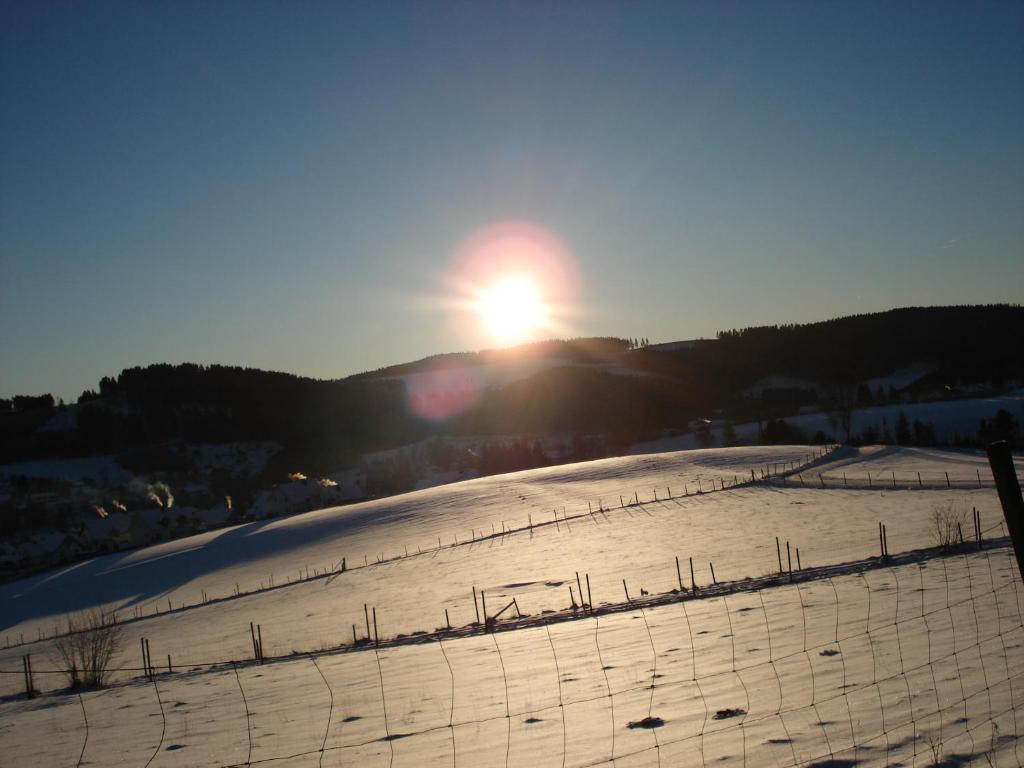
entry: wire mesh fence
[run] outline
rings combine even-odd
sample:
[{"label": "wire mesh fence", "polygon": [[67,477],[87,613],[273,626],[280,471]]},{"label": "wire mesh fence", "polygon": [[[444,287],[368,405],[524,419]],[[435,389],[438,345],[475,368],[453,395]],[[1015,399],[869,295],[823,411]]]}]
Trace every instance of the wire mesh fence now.
[{"label": "wire mesh fence", "polygon": [[[531,533],[551,528],[572,530],[573,523],[597,519],[600,515],[615,511],[631,511],[670,502],[700,497],[765,481],[777,481],[810,466],[834,452],[839,446],[829,445],[814,448],[791,459],[772,461],[749,468],[749,474],[737,467],[735,472],[706,471],[681,477],[675,485],[624,488],[616,486],[614,494],[572,500],[542,509],[522,510],[506,519],[478,519],[476,527],[460,530],[432,531],[430,536],[417,544],[398,546],[389,552],[363,553],[361,557],[340,557],[329,562],[313,563],[285,573],[269,573],[257,583],[234,584],[232,591],[225,593],[199,588],[186,599],[184,594],[161,594],[159,598],[146,601],[132,601],[130,608],[110,607],[113,621],[125,624],[183,612],[201,606],[220,604],[252,596],[291,588],[296,585],[330,582],[345,573],[351,574],[426,557],[502,542],[516,534]],[[55,638],[68,633],[66,617],[48,627],[38,623],[34,633],[4,633],[3,649],[16,648]]]},{"label": "wire mesh fence", "polygon": [[[445,527],[409,545],[388,543],[389,552],[345,558],[343,546],[327,553],[337,559],[283,573],[251,571],[238,579],[217,578],[213,586],[198,579],[181,588],[162,588],[166,581],[159,573],[155,579],[162,587],[137,595],[119,586],[112,594],[124,596],[108,604],[120,622],[149,626],[154,619],[176,621],[176,617],[199,608],[236,610],[252,596],[291,594],[303,588],[331,587],[336,603],[348,602],[349,621],[358,620],[363,601],[373,601],[374,584],[384,568],[403,567],[409,571],[453,562],[457,558],[478,556],[481,550],[513,549],[509,545],[556,534],[588,539],[572,548],[604,547],[598,527],[636,516],[645,520],[644,531],[629,532],[643,556],[626,572],[620,573],[614,557],[580,561],[578,566],[657,589],[665,573],[672,577],[672,555],[694,556],[699,581],[713,581],[711,561],[718,567],[718,576],[731,580],[748,572],[749,557],[729,558],[738,548],[714,552],[714,538],[698,528],[678,538],[679,520],[675,513],[686,514],[692,505],[724,497],[736,508],[753,477],[787,493],[811,493],[823,485],[830,490],[847,486],[852,492],[837,500],[849,507],[859,488],[878,490],[880,473],[847,476],[828,471],[818,477],[808,465],[831,454],[827,447],[791,460],[768,462],[743,474],[696,476],[683,483],[647,488],[618,487],[615,493],[530,512],[520,508],[506,519],[486,519],[477,526],[457,531]],[[388,612],[388,628],[393,632],[412,632],[435,627],[445,607],[460,611],[457,603],[436,601],[433,615],[426,616],[399,590],[379,605]],[[853,537],[843,536],[817,540],[813,532],[793,545],[803,548],[804,563],[853,559],[870,551],[870,535],[852,548]],[[54,617],[50,622],[36,621],[26,632],[24,624],[2,634],[3,648],[34,652],[32,645],[66,633],[66,618]],[[921,515],[908,516],[901,506],[894,550],[928,543],[928,520],[922,525]],[[925,491],[946,488],[946,472],[919,483],[921,473],[889,472],[881,488],[921,488]],[[951,479],[951,492],[970,506],[979,481],[962,475]],[[242,623],[256,619],[272,625],[302,617],[267,616],[254,611]],[[765,542],[781,532],[758,523],[768,518],[761,515],[745,528],[759,528]],[[516,558],[508,557],[506,583],[520,581],[522,574]],[[552,608],[562,605],[550,595],[538,595],[531,609]],[[670,552],[659,544],[677,536],[683,549]],[[307,632],[334,632],[336,627],[326,623]],[[988,488],[992,477],[972,470]],[[800,535],[795,531],[782,534],[784,538]],[[869,532],[874,520],[859,530]],[[349,594],[359,594],[359,599],[347,600]],[[784,519],[778,518],[777,526],[786,527]],[[209,563],[198,566],[216,571]]]},{"label": "wire mesh fence", "polygon": [[1021,616],[1021,583],[1011,549],[1002,544],[853,572],[653,606],[639,604],[570,621],[537,619],[530,627],[459,637],[435,636],[400,646],[315,654],[159,674],[94,691],[48,693],[33,699],[10,696],[0,702],[0,755],[18,755],[18,765],[211,766],[286,765],[495,766],[622,766],[657,765],[810,766],[1020,764],[1018,712],[1024,702],[1024,627]]}]

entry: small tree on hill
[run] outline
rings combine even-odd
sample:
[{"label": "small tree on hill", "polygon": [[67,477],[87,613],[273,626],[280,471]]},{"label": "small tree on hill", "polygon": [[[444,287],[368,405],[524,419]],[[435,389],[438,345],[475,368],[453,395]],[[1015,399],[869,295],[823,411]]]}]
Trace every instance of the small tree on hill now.
[{"label": "small tree on hill", "polygon": [[66,620],[66,634],[56,639],[54,644],[61,658],[69,686],[74,689],[82,687],[102,687],[107,683],[111,669],[110,664],[123,645],[123,626],[117,623],[114,615],[97,608],[81,614],[68,616]]},{"label": "small tree on hill", "polygon": [[959,543],[962,533],[962,529],[967,517],[966,505],[952,500],[934,507],[932,516],[933,526],[933,535],[936,545],[943,549],[948,549]]}]

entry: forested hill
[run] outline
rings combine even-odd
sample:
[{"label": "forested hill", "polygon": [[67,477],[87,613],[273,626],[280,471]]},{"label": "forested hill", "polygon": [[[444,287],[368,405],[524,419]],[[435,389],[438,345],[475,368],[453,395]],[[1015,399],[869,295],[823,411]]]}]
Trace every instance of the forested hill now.
[{"label": "forested hill", "polygon": [[616,361],[626,352],[637,346],[637,342],[615,337],[590,337],[565,340],[554,339],[525,344],[513,347],[472,352],[451,353],[436,355],[412,362],[387,367],[354,375],[348,380],[396,377],[423,372],[465,367],[517,365],[533,361],[557,359],[564,362],[582,364]]},{"label": "forested hill", "polygon": [[769,373],[844,382],[884,375],[913,361],[929,361],[941,369],[972,365],[990,366],[997,361],[1019,366],[1024,352],[1020,334],[1024,331],[1024,307],[1007,305],[982,306],[903,308],[878,313],[851,316],[809,324],[759,327],[720,332],[714,353],[719,357],[748,367],[751,376],[763,376]]},{"label": "forested hill", "polygon": [[816,323],[754,327],[719,332],[715,340],[701,340],[671,352],[638,351],[633,366],[693,380],[708,405],[724,403],[754,383],[769,376],[805,379],[830,389],[852,388],[867,380],[921,364],[930,364],[931,373],[914,384],[915,392],[986,382],[996,387],[1024,373],[1024,307],[1013,305],[906,308],[838,318]]},{"label": "forested hill", "polygon": [[[778,416],[809,402],[828,408],[834,400],[849,400],[868,380],[917,366],[923,373],[885,397],[956,396],[963,388],[998,390],[1024,380],[1024,307],[1000,305],[898,309],[800,325],[772,326],[723,331],[717,338],[661,348],[647,348],[645,341],[609,338],[543,342],[510,349],[439,356],[331,382],[231,366],[161,365],[127,369],[82,394],[77,404],[63,409],[48,395],[0,400],[0,462],[54,455],[112,453],[173,440],[200,442],[268,439],[336,465],[365,453],[441,433],[538,435],[555,432],[604,432],[628,441],[668,428],[683,429],[693,419],[717,410],[727,418]],[[430,396],[445,402],[446,373],[470,370],[474,388],[461,406],[432,421],[410,406],[412,379],[427,380]],[[748,389],[769,377],[785,377],[797,383],[751,396]],[[465,379],[454,376],[452,386],[465,387]]]}]

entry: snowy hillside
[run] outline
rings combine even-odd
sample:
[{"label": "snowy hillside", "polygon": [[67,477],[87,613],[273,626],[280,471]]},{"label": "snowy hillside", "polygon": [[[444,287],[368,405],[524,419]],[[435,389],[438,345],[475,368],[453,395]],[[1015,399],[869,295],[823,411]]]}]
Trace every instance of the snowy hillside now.
[{"label": "snowy hillside", "polygon": [[[815,447],[789,446],[723,449],[617,458],[478,479],[382,500],[245,525],[102,558],[0,587],[0,633],[11,646],[0,652],[0,739],[44,765],[74,763],[83,749],[82,711],[91,722],[85,762],[106,765],[171,765],[318,764],[321,757],[377,765],[611,765],[695,764],[828,765],[876,764],[928,754],[931,742],[958,754],[1008,753],[1017,747],[1010,713],[1023,702],[1014,684],[1024,665],[1016,570],[1001,533],[1001,515],[984,459],[979,453],[905,449],[844,449],[819,457]],[[50,636],[64,613],[103,604],[129,619],[116,687],[72,698],[62,693]],[[898,554],[934,545],[934,511],[947,506],[980,512],[987,548],[947,557]],[[497,624],[519,629],[485,636],[471,631],[479,612],[475,589],[488,617],[516,601]],[[176,670],[140,685],[139,640],[148,639],[154,664]],[[249,622],[259,623],[264,656],[282,659],[266,666],[231,666],[254,655]],[[807,583],[776,583],[788,541]],[[39,700],[20,699],[22,656],[32,654]],[[680,586],[691,589],[690,557],[695,584],[716,597],[678,602]],[[351,653],[353,633],[362,645],[368,634],[389,646],[373,653]],[[891,562],[879,563],[878,523],[885,523]],[[590,617],[578,607],[583,589],[606,614]],[[42,752],[20,746],[43,729],[52,734]],[[888,483],[867,486],[867,473]]]},{"label": "snowy hillside", "polygon": [[[1008,394],[994,397],[885,405],[852,409],[849,432],[855,437],[873,429],[879,437],[886,433],[891,436],[902,413],[909,422],[919,421],[934,428],[936,440],[946,443],[955,441],[956,437],[966,438],[977,434],[981,420],[991,420],[1000,409],[1007,410],[1017,423],[1024,423],[1024,390],[1018,390]],[[807,437],[812,437],[819,432],[831,438],[844,438],[837,417],[824,412],[785,416],[786,423],[798,429]],[[633,454],[693,449],[699,446],[697,434],[690,433],[672,437],[639,443],[630,448]],[[744,443],[759,443],[759,425],[756,421],[734,425],[736,439]],[[714,444],[722,444],[725,428],[723,423],[712,423],[710,430]]]}]

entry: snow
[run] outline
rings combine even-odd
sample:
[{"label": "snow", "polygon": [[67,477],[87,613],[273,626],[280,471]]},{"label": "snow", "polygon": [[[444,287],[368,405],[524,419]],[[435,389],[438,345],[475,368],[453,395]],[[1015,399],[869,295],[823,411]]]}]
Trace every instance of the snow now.
[{"label": "snow", "polygon": [[[883,446],[869,446],[854,450],[840,450],[834,457],[823,474],[837,482],[844,473],[852,480],[864,481],[870,472],[879,483],[888,483],[894,473],[899,484],[917,484],[917,475],[921,476],[921,483],[942,487],[946,485],[946,475],[950,475],[950,482],[962,486],[977,485],[979,474],[982,482],[991,482],[991,473],[987,457],[983,451]],[[1014,460],[1018,473],[1024,475],[1024,457],[1017,456]]]},{"label": "snow", "polygon": [[[139,766],[155,753],[157,766],[244,764],[270,758],[283,765],[318,765],[322,744],[329,764],[442,765],[458,765],[690,765],[784,765],[843,757],[872,765],[927,759],[929,738],[942,738],[946,754],[980,755],[990,747],[990,720],[1013,734],[1013,719],[999,713],[1021,703],[1024,637],[1019,610],[1019,577],[1002,533],[998,501],[979,453],[900,448],[844,449],[818,459],[807,446],[776,446],[631,456],[488,477],[370,502],[244,525],[96,559],[0,587],[0,636],[30,642],[0,651],[0,670],[20,672],[22,654],[32,653],[42,698],[23,700],[20,674],[0,675],[0,744],[23,765],[75,764],[85,744],[84,763]],[[120,667],[139,667],[139,638],[147,637],[158,667],[171,655],[175,671],[147,684],[126,668],[109,689],[70,696],[54,691],[52,643],[32,639],[51,632],[64,613],[102,603],[130,617]],[[590,579],[595,605],[619,606],[613,613],[487,635],[456,636],[365,651],[307,655],[366,635],[363,603],[375,608],[382,638],[444,627],[446,609],[455,628],[474,622],[473,587],[485,592],[489,615],[515,598],[523,613],[566,612],[577,571]],[[681,557],[685,584],[692,555],[697,585],[710,585],[712,561],[718,582],[764,577],[778,571],[775,537],[800,548],[803,567],[865,561],[863,573],[840,569],[830,578],[622,611],[624,578],[632,595],[661,595],[679,587],[674,557]],[[989,548],[946,557],[909,558],[878,568],[878,521],[887,524],[890,553],[930,546],[933,509],[950,502],[981,513]],[[867,472],[914,476],[896,487],[840,487],[842,474],[859,477]],[[261,624],[265,655],[285,657],[263,665],[205,666],[252,657],[249,621]],[[995,741],[1003,765],[1014,761],[1015,741]],[[665,720],[660,728],[628,728],[650,714]],[[712,715],[727,708],[743,708],[747,715],[715,721]],[[749,485],[750,471],[771,473],[772,479]],[[916,471],[936,480],[917,488]],[[961,482],[945,488],[944,473]]]},{"label": "snow", "polygon": [[259,491],[247,513],[258,519],[303,512],[343,501],[345,497],[339,486],[329,479],[326,484],[316,480],[306,478],[274,486],[272,489]]},{"label": "snow", "polygon": [[248,477],[260,474],[271,457],[283,449],[280,444],[268,441],[250,442],[208,443],[186,444],[179,449],[187,454],[197,469],[205,473],[221,470],[227,471],[232,477]]},{"label": "snow", "polygon": [[[925,363],[920,363],[893,371],[886,375],[873,378],[865,382],[873,394],[879,387],[900,389],[909,385],[936,369],[934,365]],[[791,388],[821,391],[821,384],[812,380],[776,375],[771,375],[756,382],[744,390],[744,394],[748,396],[759,396],[765,389],[791,389]]]},{"label": "snow", "polygon": [[935,370],[935,366],[927,363],[919,363],[906,368],[896,370],[885,376],[869,379],[866,383],[873,395],[879,387],[901,389],[913,383],[919,379]]},{"label": "snow", "polygon": [[649,371],[638,369],[633,369],[610,363],[593,363],[579,366],[607,373],[611,375],[638,378],[656,378],[658,375]]},{"label": "snow", "polygon": [[41,431],[48,432],[54,432],[67,431],[77,429],[78,423],[78,410],[81,405],[75,404],[70,404],[63,407],[59,407],[50,419],[41,427]]},{"label": "snow", "polygon": [[646,345],[645,349],[655,351],[666,352],[675,351],[681,349],[690,349],[696,346],[699,340],[682,340],[680,341],[659,343]]},{"label": "snow", "polygon": [[[971,438],[977,436],[980,420],[991,420],[1000,409],[1006,409],[1018,423],[1024,423],[1024,391],[1019,390],[1000,396],[920,403],[896,404],[853,409],[851,413],[851,435],[858,437],[871,427],[881,435],[884,429],[893,434],[901,412],[911,425],[916,420],[934,426],[937,440],[950,441],[956,437]],[[789,425],[799,428],[806,437],[813,438],[818,431],[829,437],[835,437],[840,430],[837,420],[825,412],[783,417]],[[698,446],[696,435],[690,433],[635,444],[629,451],[634,454],[663,452],[677,450],[690,450]],[[738,440],[745,443],[758,443],[758,422],[733,425]],[[722,443],[724,423],[716,423],[710,428],[716,445]]]},{"label": "snow", "polygon": [[66,480],[70,481],[88,479],[107,485],[129,482],[134,476],[118,464],[115,457],[111,455],[63,459],[50,459],[0,465],[0,474],[12,476],[22,476],[53,480]]},{"label": "snow", "polygon": [[[913,404],[889,405],[854,410],[851,430],[853,434],[862,434],[869,426],[881,430],[884,423],[893,432],[901,411],[911,424],[916,419],[934,426],[938,440],[950,439],[956,434],[965,437],[975,437],[982,419],[992,419],[998,410],[1003,409],[1009,411],[1019,423],[1024,417],[1024,397],[1018,391],[1005,395],[992,397]],[[794,418],[791,422],[805,431],[823,429],[827,434],[835,431],[821,426],[828,423],[826,416]],[[800,419],[807,419],[806,424]]]},{"label": "snow", "polygon": [[432,369],[382,378],[400,380],[411,390],[424,390],[433,392],[453,383],[463,386],[468,379],[478,391],[500,386],[531,377],[550,368],[574,365],[568,358],[547,357],[529,360],[517,361],[490,361],[485,364],[469,365],[460,363],[445,365]]},{"label": "snow", "polygon": [[[84,746],[87,761],[109,765],[139,765],[155,753],[161,766],[238,765],[270,760],[287,765],[317,765],[321,746],[331,763],[383,766],[445,765],[588,766],[625,765],[786,765],[855,757],[872,766],[930,758],[930,741],[942,737],[945,754],[981,754],[990,747],[990,719],[1012,734],[1014,718],[1005,712],[1019,702],[1012,685],[1024,671],[1014,563],[1002,549],[775,589],[625,612],[509,632],[352,653],[303,655],[266,664],[159,675],[153,684],[137,683],[81,695],[4,702],[0,711],[0,739],[28,765],[75,764]],[[995,756],[1010,764],[1016,744],[996,741]],[[654,730],[629,726],[652,716],[664,723]],[[733,710],[744,714],[715,720],[714,714]],[[89,720],[89,738],[85,741],[83,711]]]},{"label": "snow", "polygon": [[818,391],[821,388],[819,384],[810,380],[776,375],[772,375],[761,379],[743,390],[744,395],[750,397],[756,397],[761,395],[765,390],[778,389],[801,389]]}]

